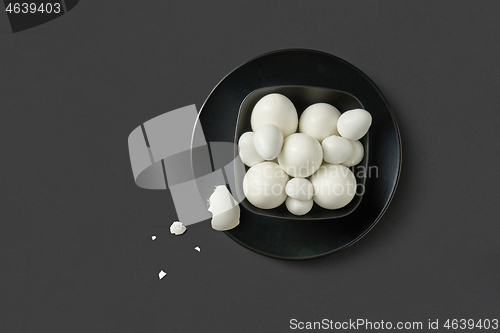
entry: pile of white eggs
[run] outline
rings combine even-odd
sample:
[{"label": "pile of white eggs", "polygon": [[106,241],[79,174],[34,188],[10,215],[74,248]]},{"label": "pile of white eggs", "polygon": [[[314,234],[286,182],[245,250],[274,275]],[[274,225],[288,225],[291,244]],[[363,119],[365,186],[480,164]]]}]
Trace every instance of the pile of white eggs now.
[{"label": "pile of white eggs", "polygon": [[293,103],[284,95],[274,93],[265,96],[258,101],[251,113],[251,132],[244,133],[239,139],[239,155],[244,164],[250,167],[243,180],[243,191],[250,204],[262,209],[273,209],[286,202],[286,207],[294,215],[305,215],[313,208],[313,202],[326,209],[339,209],[348,204],[354,197],[356,190],[356,180],[354,174],[348,167],[360,163],[364,155],[364,147],[358,140],[366,134],[372,122],[371,114],[362,109],[354,109],[342,113],[332,105],[324,103],[317,103],[305,108],[299,120],[297,111]]}]

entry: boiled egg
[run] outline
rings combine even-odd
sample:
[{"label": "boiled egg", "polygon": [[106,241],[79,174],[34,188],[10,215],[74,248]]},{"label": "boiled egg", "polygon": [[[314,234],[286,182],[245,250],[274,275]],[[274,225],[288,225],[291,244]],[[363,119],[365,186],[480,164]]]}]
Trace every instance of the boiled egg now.
[{"label": "boiled egg", "polygon": [[321,142],[327,137],[338,133],[337,130],[337,121],[341,115],[340,111],[332,105],[325,103],[316,103],[306,108],[301,115],[299,122],[299,132],[306,134]]},{"label": "boiled egg", "polygon": [[238,142],[239,150],[239,154],[240,158],[244,164],[250,167],[265,160],[261,157],[260,157],[255,148],[254,143],[254,132],[245,132],[240,138]]},{"label": "boiled egg", "polygon": [[347,205],[354,197],[356,190],[356,180],[352,171],[343,165],[324,164],[310,179],[314,189],[313,201],[317,204],[326,209],[338,209]]},{"label": "boiled egg", "polygon": [[295,133],[285,138],[282,149],[278,157],[279,164],[287,174],[293,177],[308,177],[318,170],[323,160],[323,149],[317,140],[306,134],[302,133]]},{"label": "boiled egg", "polygon": [[291,197],[286,198],[286,206],[289,212],[295,215],[301,216],[306,214],[312,209],[313,205],[313,201],[312,199],[305,201],[298,200]]},{"label": "boiled egg", "polygon": [[286,96],[276,93],[269,94],[260,99],[253,108],[251,116],[251,125],[252,131],[256,132],[261,126],[268,124],[272,124],[280,129],[284,137],[296,132],[298,124],[298,115],[295,107],[291,101]]},{"label": "boiled egg", "polygon": [[372,122],[372,118],[369,112],[365,110],[361,109],[354,109],[345,112],[340,116],[337,122],[337,129],[340,135],[343,137],[353,141],[358,140],[366,134]]},{"label": "boiled egg", "polygon": [[350,140],[336,135],[333,135],[326,138],[322,141],[323,155],[325,162],[333,164],[339,164],[345,161],[353,154],[354,148]]},{"label": "boiled egg", "polygon": [[285,189],[286,194],[290,197],[298,200],[305,201],[311,200],[313,193],[313,187],[312,183],[308,180],[303,178],[292,178],[287,182]]},{"label": "boiled egg", "polygon": [[347,166],[354,166],[360,163],[362,160],[364,156],[364,148],[361,142],[359,141],[351,141],[351,143],[353,147],[353,151],[349,158],[345,160],[345,161],[341,163]]},{"label": "boiled egg", "polygon": [[243,180],[243,189],[245,196],[253,206],[263,209],[271,209],[279,206],[286,200],[287,196],[285,192],[285,187],[289,179],[289,177],[279,165],[273,162],[266,161],[253,166],[246,173]]},{"label": "boiled egg", "polygon": [[276,158],[280,152],[282,148],[283,142],[283,135],[279,128],[272,124],[268,124],[261,126],[255,131],[254,138],[254,144],[255,150],[262,159],[267,160],[272,160]]}]

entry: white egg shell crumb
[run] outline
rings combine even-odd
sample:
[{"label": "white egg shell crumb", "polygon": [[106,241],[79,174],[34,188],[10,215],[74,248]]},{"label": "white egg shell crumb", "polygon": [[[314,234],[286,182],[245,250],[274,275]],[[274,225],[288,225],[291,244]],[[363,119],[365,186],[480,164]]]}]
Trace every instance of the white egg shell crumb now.
[{"label": "white egg shell crumb", "polygon": [[219,231],[229,230],[237,226],[240,221],[240,208],[238,203],[231,194],[225,185],[216,186],[214,193],[209,197],[209,206],[208,210],[213,214],[211,222],[212,228]]},{"label": "white egg shell crumb", "polygon": [[298,125],[298,115],[295,107],[291,101],[284,95],[274,93],[265,96],[258,101],[254,107],[251,116],[251,127],[254,132],[263,125],[272,124],[278,127],[281,131],[284,137],[296,132]]},{"label": "white egg shell crumb", "polygon": [[370,127],[372,122],[372,118],[369,112],[365,110],[361,109],[354,109],[345,112],[340,116],[337,122],[337,129],[340,135],[343,137],[353,141],[358,140],[366,134]]},{"label": "white egg shell crumb", "polygon": [[354,148],[350,140],[336,135],[332,135],[324,139],[322,143],[323,153],[323,157],[325,162],[333,164],[339,164],[345,161],[353,154]]},{"label": "white egg shell crumb", "polygon": [[303,178],[292,178],[286,183],[285,191],[288,196],[297,200],[306,201],[311,200],[313,195],[313,187],[312,183],[308,180]]},{"label": "white egg shell crumb", "polygon": [[186,228],[183,224],[183,223],[176,221],[175,223],[174,221],[170,227],[170,231],[172,234],[179,235],[183,234],[186,230]]},{"label": "white egg shell crumb", "polygon": [[289,177],[279,165],[273,162],[262,162],[250,168],[245,175],[243,182],[243,190],[246,197],[252,205],[262,209],[271,209],[279,206],[286,200],[287,196],[285,192],[285,186],[289,179]]},{"label": "white egg shell crumb", "polygon": [[324,103],[316,103],[306,108],[301,115],[299,122],[299,132],[307,134],[320,142],[327,137],[338,133],[337,130],[337,122],[341,114],[339,110],[330,104]]},{"label": "white egg shell crumb", "polygon": [[272,160],[276,158],[280,152],[282,148],[283,142],[283,135],[278,127],[272,124],[261,125],[255,132],[254,137],[254,145],[255,149],[259,156],[265,160]]},{"label": "white egg shell crumb", "polygon": [[259,155],[255,149],[254,142],[254,132],[245,132],[240,138],[238,142],[239,150],[239,154],[240,158],[244,164],[250,167],[265,160],[261,157]]},{"label": "white egg shell crumb", "polygon": [[317,140],[306,134],[300,133],[295,133],[285,138],[282,150],[278,156],[279,165],[292,177],[308,177],[318,170],[323,160],[323,149]]},{"label": "white egg shell crumb", "polygon": [[286,206],[289,212],[295,215],[301,216],[306,214],[312,209],[313,205],[313,200],[309,200],[305,201],[298,200],[291,197],[286,198]]},{"label": "white egg shell crumb", "polygon": [[354,198],[356,190],[356,180],[354,175],[350,169],[343,165],[324,164],[310,179],[314,189],[313,201],[317,204],[326,209],[338,209],[345,206]]},{"label": "white egg shell crumb", "polygon": [[348,166],[354,166],[360,163],[364,156],[364,148],[361,142],[359,141],[351,141],[351,143],[353,147],[353,152],[349,158],[345,161],[341,163],[345,165]]}]

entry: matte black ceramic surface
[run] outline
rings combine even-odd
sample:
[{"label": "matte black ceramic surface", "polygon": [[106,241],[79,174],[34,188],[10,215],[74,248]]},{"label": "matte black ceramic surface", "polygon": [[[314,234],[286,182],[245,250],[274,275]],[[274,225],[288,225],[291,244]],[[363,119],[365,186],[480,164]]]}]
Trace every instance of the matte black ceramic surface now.
[{"label": "matte black ceramic surface", "polygon": [[346,92],[356,97],[366,110],[371,113],[373,120],[369,133],[369,147],[368,156],[369,166],[377,166],[377,172],[366,178],[363,198],[355,210],[343,217],[327,219],[312,220],[281,218],[256,214],[241,204],[241,224],[234,229],[226,232],[229,237],[245,247],[261,254],[276,258],[287,259],[308,259],[327,255],[352,245],[369,231],[379,220],[387,208],[394,194],[399,177],[401,165],[401,148],[399,132],[395,118],[387,103],[378,88],[364,73],[345,61],[329,54],[310,50],[283,50],[266,54],[253,59],[242,65],[229,74],[215,87],[201,108],[199,118],[207,142],[234,142],[239,108],[246,96],[255,90],[265,87],[295,85],[321,87]]},{"label": "matte black ceramic surface", "polygon": [[[250,120],[253,109],[256,103],[267,94],[278,93],[288,97],[293,103],[298,113],[299,117],[306,108],[311,105],[317,103],[327,103],[333,105],[342,112],[357,108],[363,108],[363,105],[353,96],[344,92],[327,88],[304,86],[277,86],[273,87],[267,87],[258,89],[252,92],[246,97],[241,105],[238,115],[234,142],[237,143],[241,135],[246,132],[251,130]],[[246,199],[239,204],[254,213],[271,217],[284,218],[298,220],[312,220],[337,218],[345,216],[354,211],[361,201],[363,194],[363,189],[367,173],[362,171],[368,170],[368,154],[365,154],[363,160],[355,167],[351,168],[356,176],[359,192],[348,205],[340,209],[332,210],[325,209],[315,204],[310,212],[302,216],[297,216],[290,213],[287,209],[284,203],[278,207],[270,210],[260,209],[254,206]],[[242,169],[235,169],[236,183],[238,187],[238,193],[242,193],[242,180],[244,176],[237,173]],[[368,152],[368,133],[361,140],[366,152]],[[235,158],[239,150],[235,149]]]}]

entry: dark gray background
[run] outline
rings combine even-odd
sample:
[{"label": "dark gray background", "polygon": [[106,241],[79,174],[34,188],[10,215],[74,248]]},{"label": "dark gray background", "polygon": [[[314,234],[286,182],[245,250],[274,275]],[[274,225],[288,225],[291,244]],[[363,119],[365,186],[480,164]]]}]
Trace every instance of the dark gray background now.
[{"label": "dark gray background", "polygon": [[[499,182],[500,70],[499,21],[500,1],[332,1],[82,1],[73,11],[47,24],[13,35],[5,14],[0,14],[1,207],[0,212],[0,332],[287,332],[291,317],[302,321],[358,319],[395,321],[458,318],[498,318],[500,305]],[[239,246],[222,233],[212,231],[208,221],[192,226],[182,238],[170,235],[167,228],[176,218],[169,192],[141,190],[134,184],[128,156],[127,136],[136,126],[157,115],[195,102],[199,108],[213,87],[230,71],[252,57],[273,50],[295,47],[316,49],[339,56],[358,67],[374,80],[391,104],[401,129],[403,145],[403,172],[395,198],[379,224],[356,245],[340,253],[321,259],[303,262],[287,262],[264,257]],[[168,273],[162,281],[157,279],[160,268]]]}]

